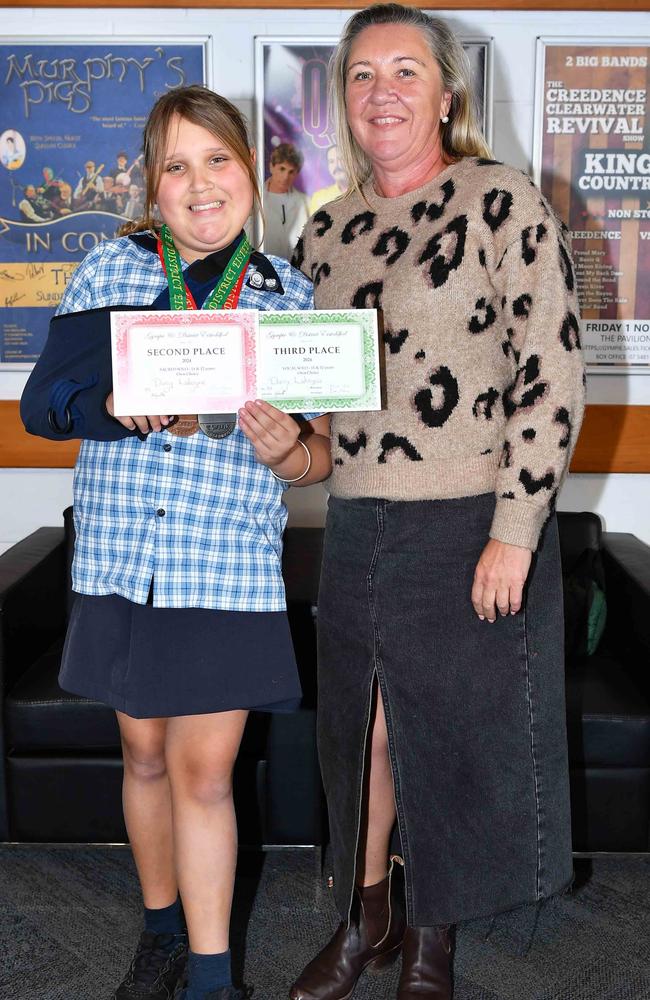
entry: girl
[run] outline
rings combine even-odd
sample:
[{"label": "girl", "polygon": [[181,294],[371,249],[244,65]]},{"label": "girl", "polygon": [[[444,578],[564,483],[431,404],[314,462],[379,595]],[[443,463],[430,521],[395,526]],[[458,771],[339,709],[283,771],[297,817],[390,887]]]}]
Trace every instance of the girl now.
[{"label": "girl", "polygon": [[[75,476],[74,509],[77,536],[73,571],[76,599],[59,680],[66,690],[105,701],[117,710],[124,756],[124,813],[144,898],[145,926],[128,973],[113,995],[114,1000],[230,1000],[242,996],[231,985],[228,938],[237,842],[230,780],[249,708],[286,709],[300,694],[287,622],[280,566],[281,538],[286,519],[282,496],[286,483],[311,484],[330,474],[327,416],[297,421],[264,402],[251,400],[238,412],[238,424],[227,437],[211,438],[199,428],[196,416],[138,415],[117,418],[126,436],[117,441],[83,441]],[[310,282],[283,260],[252,253],[242,229],[259,197],[254,150],[249,148],[244,121],[232,103],[202,87],[190,86],[166,94],[154,105],[143,134],[147,193],[144,219],[126,236],[100,244],[77,269],[61,302],[60,314],[119,306],[170,308],[202,308],[310,309],[312,302]],[[183,269],[185,289],[167,282],[178,263]],[[181,982],[187,954],[179,891],[190,939],[186,978]],[[113,413],[112,394],[105,400],[108,413]]]}]

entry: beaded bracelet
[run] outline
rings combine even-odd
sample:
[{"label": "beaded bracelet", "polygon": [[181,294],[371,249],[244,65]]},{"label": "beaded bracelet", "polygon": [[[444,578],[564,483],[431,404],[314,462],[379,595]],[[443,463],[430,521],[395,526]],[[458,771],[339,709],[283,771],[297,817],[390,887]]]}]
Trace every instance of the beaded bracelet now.
[{"label": "beaded bracelet", "polygon": [[310,470],[312,462],[312,456],[310,451],[306,444],[299,438],[298,438],[296,443],[300,444],[306,452],[308,461],[305,469],[299,476],[292,479],[287,479],[284,477],[276,475],[272,470],[270,470],[273,476],[279,481],[289,483],[294,483],[300,481],[307,475]]}]

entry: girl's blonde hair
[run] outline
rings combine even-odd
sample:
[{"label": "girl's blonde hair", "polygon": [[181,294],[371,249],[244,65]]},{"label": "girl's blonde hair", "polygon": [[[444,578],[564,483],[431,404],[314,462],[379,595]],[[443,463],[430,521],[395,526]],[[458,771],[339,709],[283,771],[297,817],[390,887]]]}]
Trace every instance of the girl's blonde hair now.
[{"label": "girl's blonde hair", "polygon": [[125,224],[120,230],[121,235],[159,228],[160,224],[154,217],[157,190],[164,168],[169,129],[174,118],[179,117],[204,128],[220,140],[230,151],[247,173],[253,189],[254,199],[254,210],[261,207],[261,198],[255,165],[251,152],[245,119],[235,106],[225,98],[200,85],[193,85],[174,89],[160,97],[150,112],[143,134],[144,169],[146,181],[146,194],[142,218]]},{"label": "girl's blonde hair", "polygon": [[448,124],[440,123],[443,156],[448,163],[466,156],[492,157],[479,123],[476,101],[471,84],[471,70],[468,58],[459,40],[444,20],[429,15],[417,8],[395,3],[373,5],[359,11],[348,20],[331,62],[332,99],[337,131],[337,142],[350,183],[349,192],[359,190],[372,174],[371,162],[355,139],[347,120],[345,94],[349,57],[353,42],[362,31],[374,25],[393,24],[412,26],[421,31],[440,70],[443,90],[452,93]]}]

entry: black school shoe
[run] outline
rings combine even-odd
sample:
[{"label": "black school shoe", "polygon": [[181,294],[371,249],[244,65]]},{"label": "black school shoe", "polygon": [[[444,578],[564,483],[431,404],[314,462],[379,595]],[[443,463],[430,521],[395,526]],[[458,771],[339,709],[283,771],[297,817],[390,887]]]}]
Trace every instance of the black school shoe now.
[{"label": "black school shoe", "polygon": [[[171,1000],[175,993],[175,989],[183,974],[187,960],[188,946],[186,935],[156,934],[150,931],[145,931],[141,934],[135,954],[127,974],[112,996],[112,1000]],[[178,943],[170,953],[169,946],[173,937],[178,937]]]}]

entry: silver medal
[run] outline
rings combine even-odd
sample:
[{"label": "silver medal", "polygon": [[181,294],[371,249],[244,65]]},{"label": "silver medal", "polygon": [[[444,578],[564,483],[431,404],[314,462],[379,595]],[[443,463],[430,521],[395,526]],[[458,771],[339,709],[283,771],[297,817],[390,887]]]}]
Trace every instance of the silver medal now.
[{"label": "silver medal", "polygon": [[221,439],[227,437],[234,431],[236,424],[236,413],[220,413],[218,414],[198,414],[198,420],[201,431],[209,437],[215,439]]}]

